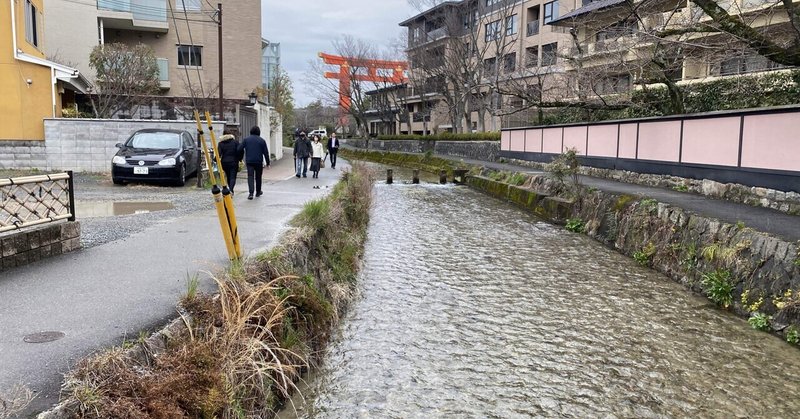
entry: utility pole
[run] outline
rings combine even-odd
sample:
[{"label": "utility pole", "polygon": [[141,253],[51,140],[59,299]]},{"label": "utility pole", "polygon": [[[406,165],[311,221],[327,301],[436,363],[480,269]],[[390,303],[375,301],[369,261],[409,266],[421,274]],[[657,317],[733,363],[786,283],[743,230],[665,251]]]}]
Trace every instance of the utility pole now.
[{"label": "utility pole", "polygon": [[222,3],[218,3],[217,16],[218,14],[218,54],[219,76],[219,99],[218,108],[220,121],[224,121],[223,89],[223,47],[222,24]]}]

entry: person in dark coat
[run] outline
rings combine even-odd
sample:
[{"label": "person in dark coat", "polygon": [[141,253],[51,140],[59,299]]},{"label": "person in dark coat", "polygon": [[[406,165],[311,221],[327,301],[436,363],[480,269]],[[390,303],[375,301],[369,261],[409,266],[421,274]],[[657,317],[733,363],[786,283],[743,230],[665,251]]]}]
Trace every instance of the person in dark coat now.
[{"label": "person in dark coat", "polygon": [[248,188],[249,192],[248,199],[253,199],[255,189],[255,196],[258,197],[262,195],[262,181],[263,167],[270,167],[270,159],[268,147],[266,142],[260,135],[260,129],[257,125],[250,129],[250,136],[246,137],[239,146],[239,151],[244,153],[244,160],[247,167],[248,177]]},{"label": "person in dark coat", "polygon": [[218,148],[219,155],[224,173],[227,180],[229,190],[233,195],[236,182],[236,178],[239,168],[239,164],[243,157],[243,150],[239,150],[239,144],[231,133],[227,133],[221,137],[217,148]]},{"label": "person in dark coat", "polygon": [[296,169],[296,177],[307,177],[308,165],[308,161],[311,154],[311,143],[305,132],[301,132],[299,138],[295,141],[293,155],[295,159]]},{"label": "person in dark coat", "polygon": [[333,132],[328,140],[327,149],[330,156],[331,168],[335,168],[336,166],[338,150],[340,145],[339,140],[336,136],[336,132]]}]

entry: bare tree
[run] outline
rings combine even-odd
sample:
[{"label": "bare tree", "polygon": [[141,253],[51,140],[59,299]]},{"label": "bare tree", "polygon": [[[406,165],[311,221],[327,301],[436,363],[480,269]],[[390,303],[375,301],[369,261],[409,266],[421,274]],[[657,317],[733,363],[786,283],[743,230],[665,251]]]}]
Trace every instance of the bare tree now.
[{"label": "bare tree", "polygon": [[96,72],[96,91],[90,96],[93,109],[97,118],[112,118],[120,112],[125,110],[135,113],[136,107],[150,96],[158,92],[159,86],[158,69],[155,56],[151,48],[143,44],[139,44],[133,47],[117,43],[96,46],[90,54],[90,65]]}]

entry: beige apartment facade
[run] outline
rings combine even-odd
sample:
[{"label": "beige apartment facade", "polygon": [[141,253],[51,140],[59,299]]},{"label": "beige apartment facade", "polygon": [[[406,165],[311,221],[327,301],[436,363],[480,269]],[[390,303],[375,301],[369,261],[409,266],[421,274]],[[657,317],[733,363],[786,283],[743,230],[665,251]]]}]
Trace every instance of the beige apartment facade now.
[{"label": "beige apartment facade", "polygon": [[222,4],[223,89],[225,99],[247,101],[249,96],[261,83],[261,2],[257,0],[222,0],[210,2],[199,0],[100,0],[84,2],[46,0],[48,48],[47,54],[74,65],[92,80],[94,75],[89,65],[89,55],[95,46],[107,43],[145,44],[154,49],[159,68],[161,95],[171,98],[217,97],[219,92],[219,57],[217,2]]},{"label": "beige apartment facade", "polygon": [[[481,68],[475,67],[482,80],[472,83],[475,98],[466,106],[471,109],[470,126],[461,127],[464,132],[477,131],[481,126],[486,132],[499,130],[508,107],[520,104],[498,90],[525,89],[535,85],[544,96],[556,94],[563,82],[564,66],[558,51],[571,42],[570,34],[563,28],[547,24],[580,5],[576,0],[547,1],[543,0],[514,1],[510,0],[464,0],[444,2],[399,24],[408,29],[408,53],[411,64],[411,80],[425,78],[426,72],[435,73],[424,68],[428,63],[419,63],[414,57],[440,49],[446,54],[463,54],[462,43],[467,45],[467,51],[475,62],[482,61]],[[411,83],[411,90],[404,99],[412,115],[410,124],[399,123],[399,133],[424,133],[426,126],[433,132],[454,130],[446,101],[432,89],[425,88],[426,82]],[[494,91],[479,86],[492,84],[505,87]],[[477,111],[483,106],[484,112]]]}]

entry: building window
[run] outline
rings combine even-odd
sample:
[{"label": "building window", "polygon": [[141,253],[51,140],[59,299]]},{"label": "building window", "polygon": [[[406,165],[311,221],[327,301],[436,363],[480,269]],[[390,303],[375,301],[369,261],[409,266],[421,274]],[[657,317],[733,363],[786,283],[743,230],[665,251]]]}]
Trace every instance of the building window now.
[{"label": "building window", "polygon": [[485,25],[485,42],[489,42],[496,39],[500,36],[500,20],[496,20]]},{"label": "building window", "polygon": [[542,45],[542,54],[541,65],[546,66],[555,65],[557,61],[557,55],[556,57],[557,47],[557,43],[549,43],[551,44]]},{"label": "building window", "polygon": [[517,34],[517,16],[515,13],[514,15],[506,17],[506,34],[507,36],[511,36]]},{"label": "building window", "polygon": [[547,24],[558,18],[559,6],[557,0],[550,2],[544,4],[544,9],[543,24]]},{"label": "building window", "polygon": [[500,3],[501,0],[485,0],[485,5],[486,7],[490,7],[496,4]]},{"label": "building window", "polygon": [[178,66],[187,66],[202,67],[202,47],[200,46],[178,45]]},{"label": "building window", "polygon": [[631,82],[630,75],[626,74],[616,75],[606,77],[601,79],[595,83],[594,87],[597,94],[608,94],[623,93],[630,90]]},{"label": "building window", "polygon": [[201,10],[201,0],[176,0],[178,8],[182,11],[195,12]]},{"label": "building window", "polygon": [[609,39],[615,39],[620,37],[634,34],[638,29],[637,21],[628,21],[618,22],[599,30],[596,34],[596,42],[602,42]]},{"label": "building window", "polygon": [[785,67],[766,58],[760,55],[754,54],[748,54],[725,59],[720,62],[718,71],[713,71],[721,76],[741,74],[779,69]]},{"label": "building window", "polygon": [[37,21],[37,11],[36,7],[32,4],[30,0],[26,0],[24,5],[25,23],[25,29],[26,41],[32,45],[38,47],[39,45],[39,41]]},{"label": "building window", "polygon": [[492,76],[495,74],[496,70],[496,58],[492,57],[484,60],[484,71],[487,76]]},{"label": "building window", "polygon": [[503,56],[503,68],[506,73],[513,73],[516,69],[516,53],[510,53]]},{"label": "building window", "polygon": [[525,67],[529,68],[538,66],[538,46],[533,46],[531,47],[527,47],[525,51]]}]

